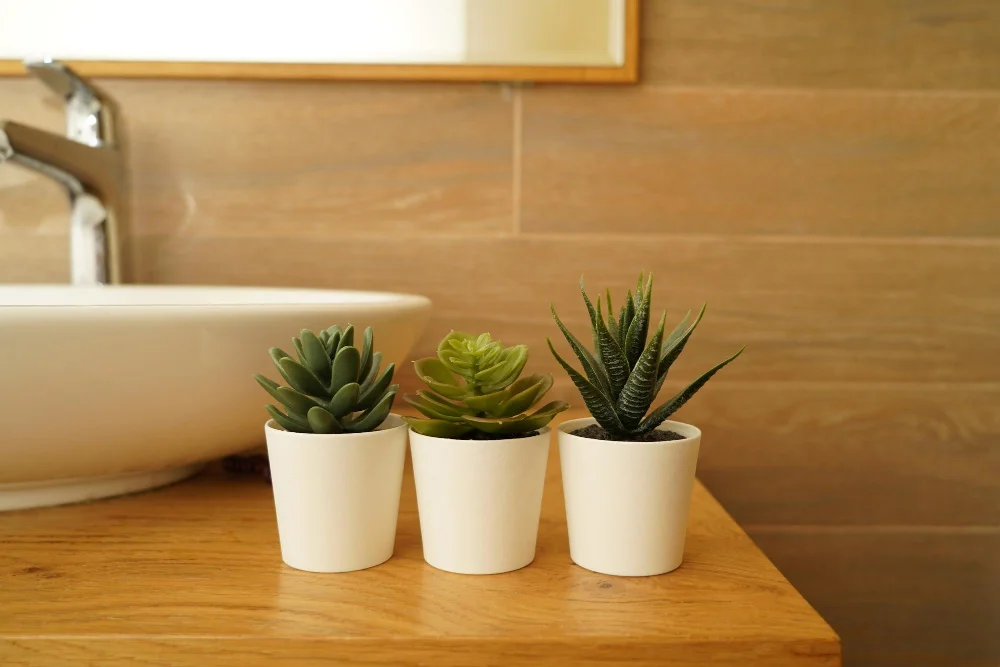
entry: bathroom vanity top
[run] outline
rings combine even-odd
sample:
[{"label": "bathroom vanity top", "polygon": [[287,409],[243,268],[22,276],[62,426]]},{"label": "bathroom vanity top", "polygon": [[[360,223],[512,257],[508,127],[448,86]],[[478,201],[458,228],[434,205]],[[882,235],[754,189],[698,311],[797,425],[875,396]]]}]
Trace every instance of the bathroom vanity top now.
[{"label": "bathroom vanity top", "polygon": [[840,665],[840,644],[836,635],[699,483],[695,489],[684,565],[671,574],[647,578],[617,578],[586,571],[569,561],[557,447],[552,443],[536,561],[526,569],[501,575],[469,577],[436,570],[423,562],[412,475],[407,469],[394,558],[381,566],[356,573],[320,575],[293,570],[281,563],[270,487],[260,478],[227,476],[216,467],[189,481],[148,493],[87,504],[0,514],[0,664],[24,666],[166,664],[191,667],[314,664],[319,660],[352,665],[602,665],[747,666]]}]

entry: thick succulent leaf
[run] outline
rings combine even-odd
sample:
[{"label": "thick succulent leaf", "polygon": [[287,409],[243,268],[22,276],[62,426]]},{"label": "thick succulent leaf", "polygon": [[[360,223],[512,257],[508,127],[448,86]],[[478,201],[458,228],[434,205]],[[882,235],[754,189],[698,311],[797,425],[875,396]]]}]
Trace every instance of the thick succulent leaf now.
[{"label": "thick succulent leaf", "polygon": [[[634,368],[645,348],[649,325],[651,302],[652,277],[651,275],[644,292],[637,294],[638,302],[634,316],[624,339],[624,349],[630,368]],[[643,276],[640,275],[640,282]]]},{"label": "thick succulent leaf", "polygon": [[398,385],[394,385],[382,397],[375,406],[367,410],[356,418],[352,420],[345,421],[343,425],[346,431],[354,433],[374,431],[387,418],[391,410],[396,393],[398,389]]},{"label": "thick succulent leaf", "polygon": [[302,346],[301,339],[293,337],[292,341],[293,343],[293,347],[297,355],[298,362],[304,365],[306,364],[305,359],[305,355]]},{"label": "thick succulent leaf", "polygon": [[611,400],[596,388],[581,374],[561,358],[552,345],[551,340],[547,339],[550,350],[557,361],[566,371],[579,391],[590,413],[601,426],[614,432],[620,432],[624,429],[615,411],[615,407]]},{"label": "thick succulent leaf", "polygon": [[506,400],[509,400],[513,387],[521,381],[520,377],[516,382],[501,390],[487,394],[465,396],[461,399],[467,407],[473,412],[481,412],[492,413],[500,408]]},{"label": "thick succulent leaf", "polygon": [[337,350],[339,351],[349,347],[352,347],[354,343],[354,326],[349,323],[344,330],[339,341]]},{"label": "thick succulent leaf", "polygon": [[558,316],[553,304],[549,305],[554,320],[580,361],[586,375],[590,382],[610,396],[611,390],[610,381],[604,368],[570,331],[565,326]]},{"label": "thick succulent leaf", "polygon": [[344,430],[339,421],[329,412],[323,408],[318,406],[309,410],[307,416],[308,422],[314,433],[321,434],[327,434],[342,433]]},{"label": "thick succulent leaf", "polygon": [[359,378],[363,380],[367,377],[371,369],[373,358],[373,328],[370,326],[365,329],[364,333],[363,346],[361,352],[361,361],[359,374]]},{"label": "thick succulent leaf", "polygon": [[359,401],[360,386],[356,382],[346,384],[338,390],[330,402],[329,411],[338,419],[354,411],[364,409],[358,405]]},{"label": "thick succulent leaf", "polygon": [[394,364],[389,364],[375,382],[362,391],[357,401],[356,410],[366,410],[373,406],[378,401],[390,384],[394,374]]},{"label": "thick succulent leaf", "polygon": [[634,432],[639,434],[651,431],[658,426],[686,403],[714,374],[734,360],[744,351],[744,347],[730,357],[713,367],[665,403],[657,408],[642,421]]},{"label": "thick succulent leaf", "polygon": [[304,328],[300,335],[301,347],[304,358],[304,364],[319,380],[325,384],[329,382],[331,371],[331,365],[330,358],[325,347],[318,337],[312,332]]},{"label": "thick succulent leaf", "polygon": [[609,400],[613,402],[618,397],[628,378],[630,369],[624,353],[617,341],[613,338],[601,318],[597,318],[598,332],[598,342],[604,369],[609,379],[610,389]]},{"label": "thick succulent leaf", "polygon": [[479,431],[495,435],[511,435],[531,432],[544,427],[560,412],[568,408],[568,403],[556,401],[548,404],[531,415],[522,414],[511,418],[476,417],[472,416],[463,417],[463,421],[473,426]]},{"label": "thick succulent leaf", "polygon": [[281,401],[280,397],[277,391],[280,385],[266,377],[260,374],[254,374],[253,376],[260,386],[272,396],[276,400]]},{"label": "thick succulent leaf", "polygon": [[300,364],[287,356],[279,361],[279,370],[284,378],[292,388],[305,394],[326,399],[331,398],[330,394],[318,378]]},{"label": "thick succulent leaf", "polygon": [[703,317],[706,307],[704,304],[695,320],[688,328],[677,334],[677,327],[670,335],[661,352],[661,356],[658,369],[658,381],[656,389],[658,392],[664,381],[671,366],[679,356],[683,350],[693,332]]},{"label": "thick succulent leaf", "polygon": [[289,358],[292,356],[280,348],[276,347],[272,347],[269,351],[269,355],[276,367],[280,367],[280,363],[279,363],[282,358]]},{"label": "thick succulent leaf", "polygon": [[416,409],[425,416],[431,419],[439,419],[449,421],[459,421],[467,412],[455,407],[448,406],[430,399],[425,395],[404,394],[403,400]]},{"label": "thick succulent leaf", "polygon": [[526,345],[518,345],[512,348],[501,366],[487,373],[477,373],[476,379],[480,384],[481,391],[485,393],[492,393],[508,386],[518,379],[528,359],[528,349]]},{"label": "thick succulent leaf", "polygon": [[418,376],[426,382],[429,379],[433,380],[439,384],[445,384],[459,386],[459,380],[455,376],[444,364],[441,360],[433,357],[430,357],[414,361],[414,368]]},{"label": "thick succulent leaf", "polygon": [[301,422],[283,413],[275,405],[267,404],[265,408],[273,420],[280,426],[287,431],[301,433],[309,433],[313,432],[308,423]]},{"label": "thick succulent leaf", "polygon": [[463,399],[470,394],[468,387],[440,383],[434,380],[430,380],[427,378],[423,378],[428,387],[438,394],[451,399]]},{"label": "thick succulent leaf", "polygon": [[635,429],[649,408],[655,396],[654,390],[657,383],[657,372],[666,314],[661,315],[658,327],[649,344],[641,354],[634,367],[616,403],[616,411],[623,426],[627,429]]},{"label": "thick succulent leaf", "polygon": [[323,343],[324,347],[329,339],[330,334],[328,330],[321,330],[317,336],[321,343]]},{"label": "thick succulent leaf", "polygon": [[371,365],[367,374],[359,375],[359,378],[362,378],[361,387],[362,393],[376,381],[381,364],[382,356],[380,352],[375,352],[372,357]]},{"label": "thick succulent leaf", "polygon": [[463,423],[459,423],[435,419],[420,419],[409,417],[404,417],[405,420],[413,430],[415,432],[429,437],[452,438],[458,438],[473,431],[473,427]]},{"label": "thick succulent leaf", "polygon": [[416,395],[449,411],[460,415],[465,414],[473,414],[476,410],[463,404],[454,402],[436,394],[432,391],[424,390],[417,390]]},{"label": "thick succulent leaf", "polygon": [[329,356],[334,357],[338,348],[342,334],[342,333],[339,327],[332,327],[326,331],[330,332],[330,336],[325,344]]},{"label": "thick succulent leaf", "polygon": [[305,421],[305,417],[311,408],[318,405],[317,401],[307,396],[288,387],[279,387],[276,392],[276,397],[285,407],[290,415]]},{"label": "thick succulent leaf", "polygon": [[530,386],[515,394],[502,404],[499,410],[490,412],[490,416],[499,417],[511,417],[525,412],[538,402],[551,387],[553,382],[550,374],[531,376],[539,379]]},{"label": "thick succulent leaf", "polygon": [[332,369],[332,376],[330,386],[330,391],[335,393],[343,386],[349,383],[357,382],[359,378],[360,362],[360,352],[355,348],[351,346],[345,347],[341,346],[334,359]]}]

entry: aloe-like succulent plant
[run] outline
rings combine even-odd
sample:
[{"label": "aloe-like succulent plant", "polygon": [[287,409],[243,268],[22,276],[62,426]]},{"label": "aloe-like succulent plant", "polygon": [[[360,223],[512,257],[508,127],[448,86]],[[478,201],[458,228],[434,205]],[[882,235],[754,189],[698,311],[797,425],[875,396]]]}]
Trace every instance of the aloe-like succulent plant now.
[{"label": "aloe-like succulent plant", "polygon": [[651,308],[652,274],[646,280],[641,272],[634,295],[630,290],[616,320],[613,310],[610,291],[606,289],[607,317],[606,322],[600,297],[595,308],[587,294],[582,277],[580,288],[591,319],[594,352],[590,352],[564,325],[552,305],[552,315],[583,367],[583,375],[564,360],[547,339],[552,354],[569,375],[582,396],[591,414],[601,427],[622,440],[635,439],[653,430],[680,408],[717,372],[743,353],[743,348],[706,372],[681,391],[647,415],[654,399],[659,392],[671,366],[681,353],[706,310],[704,306],[689,327],[690,311],[664,339],[666,311],[662,314],[657,328],[647,342]]},{"label": "aloe-like succulent plant", "polygon": [[367,432],[375,429],[388,417],[399,385],[390,385],[394,371],[394,364],[390,364],[380,373],[382,354],[373,350],[373,332],[371,327],[366,328],[361,351],[354,346],[354,326],[349,324],[345,329],[333,326],[317,334],[305,329],[293,341],[298,360],[279,348],[271,348],[269,353],[278,371],[290,386],[281,386],[260,374],[253,375],[258,383],[286,409],[285,413],[274,405],[267,405],[266,409],[275,422],[287,431],[322,434]]},{"label": "aloe-like succulent plant", "polygon": [[428,386],[428,390],[420,390],[414,395],[405,395],[404,399],[429,419],[405,418],[414,431],[423,435],[446,438],[490,438],[526,434],[544,427],[560,412],[570,407],[565,402],[553,400],[528,415],[527,411],[536,405],[553,384],[551,374],[537,374],[519,377],[528,359],[527,345],[505,347],[486,332],[477,336],[453,331],[440,342],[436,356],[414,362],[416,373]]}]

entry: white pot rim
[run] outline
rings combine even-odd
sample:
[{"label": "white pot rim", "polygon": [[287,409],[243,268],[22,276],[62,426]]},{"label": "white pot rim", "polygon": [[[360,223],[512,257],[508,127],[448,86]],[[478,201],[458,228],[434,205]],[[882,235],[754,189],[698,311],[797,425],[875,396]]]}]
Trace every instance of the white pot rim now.
[{"label": "white pot rim", "polygon": [[502,443],[515,442],[548,435],[551,433],[551,427],[547,425],[537,430],[537,435],[515,438],[504,438],[480,440],[474,440],[463,438],[447,438],[423,435],[413,430],[412,427],[408,427],[410,435],[415,435],[426,440],[448,442],[467,442],[479,444],[497,444]]},{"label": "white pot rim", "polygon": [[362,439],[386,432],[409,427],[400,415],[390,412],[383,422],[381,426],[392,420],[394,425],[372,431],[353,433],[318,434],[314,433],[298,433],[284,430],[277,425],[272,418],[265,423],[265,430],[279,433],[292,440],[309,441],[319,437],[331,439],[343,439],[347,438],[356,439]]},{"label": "white pot rim", "polygon": [[571,431],[598,423],[593,417],[587,417],[567,421],[560,424],[558,428],[561,435],[586,441],[618,446],[647,447],[677,446],[701,437],[702,433],[696,426],[678,421],[666,420],[656,430],[670,430],[686,437],[680,440],[644,442],[609,440],[600,440],[574,435]]}]

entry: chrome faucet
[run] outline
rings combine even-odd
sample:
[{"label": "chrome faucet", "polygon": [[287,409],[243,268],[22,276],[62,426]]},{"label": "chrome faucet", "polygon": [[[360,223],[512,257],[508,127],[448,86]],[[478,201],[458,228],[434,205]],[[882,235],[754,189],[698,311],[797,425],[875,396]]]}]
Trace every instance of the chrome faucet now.
[{"label": "chrome faucet", "polygon": [[105,94],[61,63],[47,60],[25,62],[26,70],[63,98],[66,112],[67,133],[65,137],[10,121],[0,121],[0,163],[9,161],[40,173],[58,182],[66,189],[70,202],[70,250],[72,283],[83,285],[126,283],[130,277],[128,195],[123,138],[116,124],[115,105]]}]

